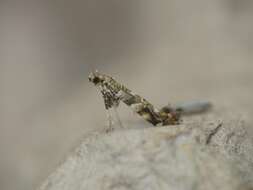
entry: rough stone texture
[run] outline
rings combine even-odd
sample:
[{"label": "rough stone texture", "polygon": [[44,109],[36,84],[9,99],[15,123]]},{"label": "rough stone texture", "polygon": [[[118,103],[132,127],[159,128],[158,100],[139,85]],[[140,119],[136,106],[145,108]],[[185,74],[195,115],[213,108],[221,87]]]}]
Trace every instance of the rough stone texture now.
[{"label": "rough stone texture", "polygon": [[190,190],[203,189],[207,190],[220,189],[226,190],[245,189],[253,189],[253,140],[248,136],[246,124],[240,118],[233,121],[197,122],[193,122],[176,126],[150,128],[128,129],[119,129],[109,134],[103,133],[93,134],[85,138],[79,147],[67,159],[41,186],[38,190],[75,190],[90,189],[94,190],[99,189],[109,190],[114,189],[126,190],[135,189],[157,189]]}]

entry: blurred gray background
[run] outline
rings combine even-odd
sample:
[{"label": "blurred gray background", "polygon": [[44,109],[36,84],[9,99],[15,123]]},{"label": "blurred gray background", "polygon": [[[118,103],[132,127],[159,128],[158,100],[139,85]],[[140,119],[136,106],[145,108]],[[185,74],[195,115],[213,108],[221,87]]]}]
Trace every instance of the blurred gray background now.
[{"label": "blurred gray background", "polygon": [[[113,76],[158,106],[171,103],[202,99],[210,100],[214,103],[216,112],[231,112],[251,123],[250,115],[253,114],[252,96],[253,66],[253,0],[127,0],[79,0],[68,1],[64,0],[46,1],[0,0],[0,184],[0,188],[7,190],[17,189],[22,190],[32,190],[46,178],[79,142],[81,138],[90,132],[105,128],[106,118],[102,99],[99,93],[87,79],[89,72],[95,69]],[[123,109],[119,112],[124,123],[131,121],[135,117]]]}]

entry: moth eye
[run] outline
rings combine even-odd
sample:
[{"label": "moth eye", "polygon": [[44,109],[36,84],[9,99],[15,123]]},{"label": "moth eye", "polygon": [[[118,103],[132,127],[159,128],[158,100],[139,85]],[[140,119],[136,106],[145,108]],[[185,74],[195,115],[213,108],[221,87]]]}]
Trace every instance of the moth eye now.
[{"label": "moth eye", "polygon": [[93,82],[95,84],[99,83],[100,81],[99,77],[94,77]]}]

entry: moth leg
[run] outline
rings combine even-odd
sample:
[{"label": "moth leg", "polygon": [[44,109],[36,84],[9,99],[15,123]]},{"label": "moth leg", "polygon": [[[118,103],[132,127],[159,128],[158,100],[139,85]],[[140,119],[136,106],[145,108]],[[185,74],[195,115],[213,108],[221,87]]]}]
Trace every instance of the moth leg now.
[{"label": "moth leg", "polygon": [[106,109],[107,113],[108,129],[107,127],[106,132],[110,132],[114,130],[113,126],[113,124],[114,126],[113,119],[110,109]]},{"label": "moth leg", "polygon": [[105,89],[101,88],[101,90],[99,91],[101,91],[104,102],[105,108],[107,113],[108,129],[107,128],[106,132],[109,132],[113,130],[113,118],[111,113],[111,109],[113,106],[113,98],[111,93]]},{"label": "moth leg", "polygon": [[120,117],[117,110],[117,107],[114,106],[113,108],[115,113],[116,118],[118,123],[121,128],[125,128],[121,121]]}]

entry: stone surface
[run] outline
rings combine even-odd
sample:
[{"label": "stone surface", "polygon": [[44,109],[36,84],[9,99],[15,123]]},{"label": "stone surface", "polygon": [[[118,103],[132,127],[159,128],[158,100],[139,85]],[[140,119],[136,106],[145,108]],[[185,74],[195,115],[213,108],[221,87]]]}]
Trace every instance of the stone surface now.
[{"label": "stone surface", "polygon": [[52,173],[41,186],[38,190],[75,190],[90,189],[94,190],[99,189],[109,190],[114,189],[126,190],[139,189],[179,190],[200,189],[210,190],[217,189],[229,190],[242,189],[253,189],[253,142],[247,132],[247,126],[240,118],[233,121],[197,122],[188,123],[177,126],[147,128],[123,129],[116,130],[108,134],[104,133],[94,133],[84,139],[80,145],[53,174]]}]

